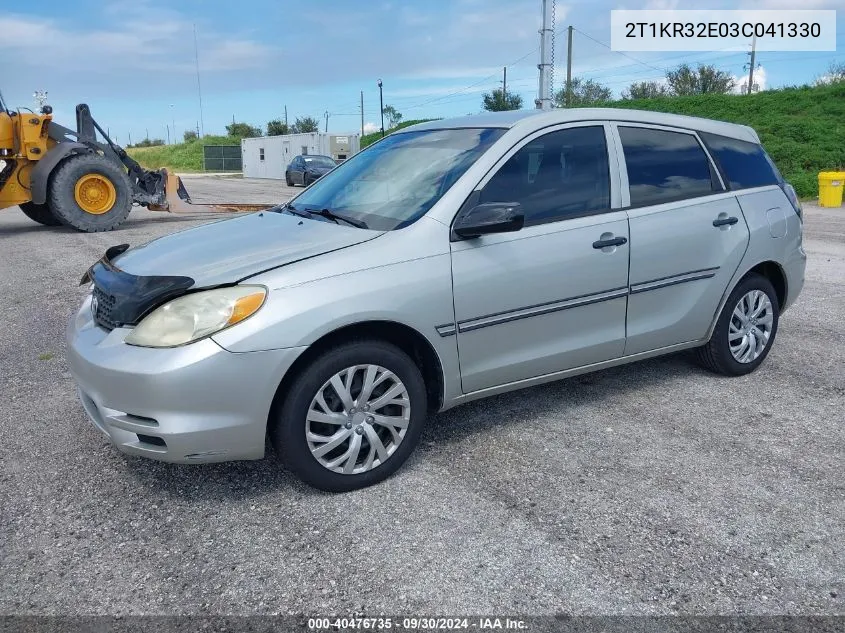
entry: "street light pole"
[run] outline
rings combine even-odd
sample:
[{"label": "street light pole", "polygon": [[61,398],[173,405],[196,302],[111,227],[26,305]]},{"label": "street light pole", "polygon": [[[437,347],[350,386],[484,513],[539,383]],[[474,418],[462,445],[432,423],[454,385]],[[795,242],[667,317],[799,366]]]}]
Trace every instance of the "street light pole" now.
[{"label": "street light pole", "polygon": [[383,94],[382,89],[383,83],[381,79],[379,79],[378,84],[380,96],[380,101],[381,123],[381,133],[382,139],[385,135],[384,126],[384,115],[383,98]]},{"label": "street light pole", "polygon": [[174,111],[174,104],[170,104],[171,114],[171,119],[173,134],[173,142],[175,145],[177,141],[176,136],[175,120]]}]

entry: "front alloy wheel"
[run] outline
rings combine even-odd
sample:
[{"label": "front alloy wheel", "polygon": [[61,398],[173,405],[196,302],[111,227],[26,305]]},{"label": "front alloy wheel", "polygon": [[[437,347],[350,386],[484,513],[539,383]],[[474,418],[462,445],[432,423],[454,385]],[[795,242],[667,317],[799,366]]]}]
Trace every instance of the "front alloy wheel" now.
[{"label": "front alloy wheel", "polygon": [[411,405],[406,387],[394,373],[383,367],[371,364],[349,367],[337,373],[324,383],[312,400],[306,419],[305,430],[309,449],[317,462],[330,471],[347,474],[360,474],[371,470],[386,462],[402,443],[410,421]]},{"label": "front alloy wheel", "polygon": [[326,491],[347,491],[375,484],[395,472],[409,456],[418,442],[427,413],[427,394],[420,368],[404,351],[385,341],[367,339],[348,342],[325,351],[297,370],[296,378],[287,386],[285,398],[274,407],[269,429],[272,442],[285,464],[308,484]]}]

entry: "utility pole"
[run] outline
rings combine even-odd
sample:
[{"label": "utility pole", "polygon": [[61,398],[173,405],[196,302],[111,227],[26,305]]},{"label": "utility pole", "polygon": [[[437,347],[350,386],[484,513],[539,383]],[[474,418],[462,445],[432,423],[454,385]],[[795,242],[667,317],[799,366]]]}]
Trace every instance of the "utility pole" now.
[{"label": "utility pole", "polygon": [[200,116],[200,122],[198,125],[198,136],[200,136],[200,130],[202,131],[202,135],[204,135],[204,128],[203,111],[201,87],[200,80],[200,76],[198,56],[198,51],[196,27],[194,23],[193,29],[195,48],[195,56],[196,68],[197,82]]},{"label": "utility pole", "polygon": [[131,134],[131,132],[128,132],[128,140],[129,138],[128,145],[130,146],[132,145]]},{"label": "utility pole", "polygon": [[569,25],[568,30],[567,59],[566,96],[566,106],[570,108],[572,96],[572,79],[571,77],[572,61],[573,31],[573,26]]},{"label": "utility pole", "polygon": [[288,125],[288,118],[287,107],[285,104],[284,108],[284,112],[285,122],[286,128]]},{"label": "utility pole", "polygon": [[379,88],[380,102],[381,126],[381,136],[383,139],[385,135],[384,124],[384,117],[383,94],[383,82],[379,78],[377,84]]},{"label": "utility pole", "polygon": [[169,125],[166,125],[167,139],[167,144],[170,145],[170,129]]},{"label": "utility pole", "polygon": [[325,119],[325,131],[327,134],[328,128],[328,122],[330,114],[328,111],[325,111],[325,115],[324,113]]},{"label": "utility pole", "polygon": [[506,101],[507,96],[507,66],[503,67],[503,97]]},{"label": "utility pole", "polygon": [[145,128],[146,135],[145,137],[148,141],[149,139],[149,135],[148,128]]},{"label": "utility pole", "polygon": [[554,0],[541,0],[542,14],[542,27],[540,31],[540,62],[538,65],[539,72],[538,93],[538,97],[535,103],[538,109],[546,110],[551,109],[552,105],[550,92],[551,86],[551,61],[553,52],[551,46],[553,31],[550,27],[552,19],[552,12]]},{"label": "utility pole", "polygon": [[364,109],[363,92],[361,89],[360,94],[360,98],[361,120],[361,136],[365,135],[364,134]]},{"label": "utility pole", "polygon": [[753,91],[753,79],[755,67],[756,49],[756,35],[754,35],[752,39],[752,47],[750,53],[749,75],[748,84],[747,94],[751,95]]}]

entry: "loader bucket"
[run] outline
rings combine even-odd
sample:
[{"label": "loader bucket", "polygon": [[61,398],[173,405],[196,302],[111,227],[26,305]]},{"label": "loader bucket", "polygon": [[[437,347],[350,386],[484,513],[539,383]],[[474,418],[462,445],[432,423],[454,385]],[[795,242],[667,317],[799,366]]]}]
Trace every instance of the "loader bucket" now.
[{"label": "loader bucket", "polygon": [[216,203],[208,205],[194,204],[191,199],[181,179],[175,174],[168,172],[166,168],[161,168],[160,173],[164,179],[165,193],[165,203],[161,205],[148,205],[149,209],[155,211],[167,211],[173,213],[186,213],[209,212],[214,213],[251,212],[264,210],[274,206],[278,203],[252,203],[248,204],[234,203]]},{"label": "loader bucket", "polygon": [[160,172],[164,180],[165,200],[164,205],[149,205],[149,210],[160,211],[167,211],[177,213],[181,213],[202,210],[201,208],[191,207],[191,200],[189,195],[186,190],[182,181],[176,174],[170,173],[163,167]]}]

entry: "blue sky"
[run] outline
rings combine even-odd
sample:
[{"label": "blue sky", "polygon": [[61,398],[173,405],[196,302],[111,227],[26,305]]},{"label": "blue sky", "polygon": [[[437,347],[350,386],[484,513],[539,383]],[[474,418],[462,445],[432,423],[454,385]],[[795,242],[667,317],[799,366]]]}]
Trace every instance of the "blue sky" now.
[{"label": "blue sky", "polygon": [[[482,92],[499,87],[504,64],[508,66],[508,90],[520,93],[527,108],[536,98],[540,0],[246,0],[221,2],[216,0],[41,0],[37,3],[13,3],[0,11],[0,32],[10,34],[0,45],[5,70],[0,87],[11,106],[34,107],[33,90],[46,90],[59,122],[74,127],[74,104],[87,101],[97,119],[123,144],[149,136],[165,138],[166,126],[175,124],[177,136],[200,121],[194,54],[193,24],[197,30],[205,133],[220,133],[233,118],[264,126],[269,119],[282,117],[285,104],[290,122],[302,115],[318,116],[324,126],[324,112],[330,112],[328,131],[340,133],[360,132],[359,91],[364,90],[364,118],[369,127],[379,124],[377,78],[384,80],[384,103],[395,106],[406,119],[457,116],[480,111]],[[555,88],[564,76],[567,25],[575,25],[573,74],[605,83],[618,94],[631,82],[659,78],[662,70],[684,62],[708,62],[736,75],[744,75],[745,54],[716,51],[709,53],[638,53],[633,60],[589,39],[609,43],[609,10],[649,8],[835,8],[839,41],[845,41],[845,0],[713,0],[705,6],[683,0],[556,0]],[[767,52],[757,55],[765,88],[812,82],[835,60],[845,61],[845,43],[830,53]]]}]

